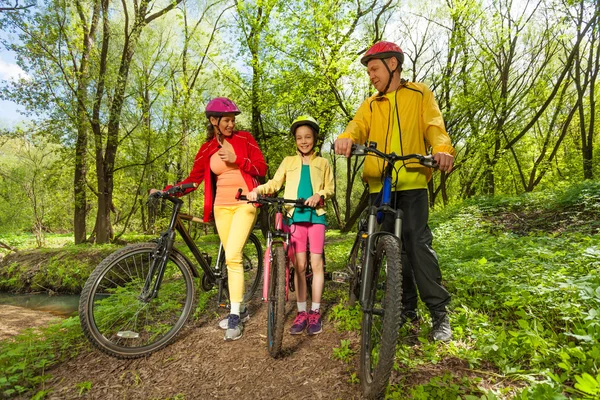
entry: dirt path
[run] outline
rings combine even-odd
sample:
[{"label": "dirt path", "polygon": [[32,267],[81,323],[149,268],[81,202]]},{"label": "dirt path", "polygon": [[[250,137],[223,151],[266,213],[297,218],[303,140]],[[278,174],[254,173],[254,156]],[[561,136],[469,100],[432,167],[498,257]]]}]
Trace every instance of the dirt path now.
[{"label": "dirt path", "polygon": [[51,322],[60,320],[60,318],[49,313],[41,311],[33,310],[21,307],[9,305],[0,305],[0,341],[9,337],[16,335],[25,329],[42,326],[46,325]]},{"label": "dirt path", "polygon": [[[256,305],[250,308],[252,318],[246,325],[243,339],[233,342],[223,342],[223,331],[217,327],[218,317],[187,328],[174,344],[146,358],[134,360],[119,360],[95,351],[80,356],[49,371],[53,378],[46,386],[54,389],[48,399],[72,399],[76,398],[105,399],[295,399],[301,398],[350,400],[360,398],[359,387],[348,383],[347,365],[332,358],[332,351],[348,334],[339,334],[332,324],[326,322],[323,333],[314,337],[285,335],[283,344],[284,354],[280,359],[272,359],[267,352],[265,342],[266,306]],[[78,383],[91,382],[92,388],[80,397]],[[289,304],[286,330],[291,324],[295,312]]]}]

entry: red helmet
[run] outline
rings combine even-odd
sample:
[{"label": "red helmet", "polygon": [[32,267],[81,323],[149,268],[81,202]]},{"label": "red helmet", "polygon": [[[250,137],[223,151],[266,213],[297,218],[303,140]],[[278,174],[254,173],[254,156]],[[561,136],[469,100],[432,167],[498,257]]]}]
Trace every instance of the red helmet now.
[{"label": "red helmet", "polygon": [[206,107],[205,112],[206,116],[208,117],[212,116],[217,117],[221,117],[225,114],[232,114],[237,115],[241,113],[241,112],[233,101],[225,97],[218,97],[209,101]]},{"label": "red helmet", "polygon": [[396,57],[398,59],[400,66],[403,64],[404,56],[402,49],[394,43],[385,41],[380,41],[371,46],[365,54],[360,61],[365,67],[371,59],[384,59],[392,57]]}]

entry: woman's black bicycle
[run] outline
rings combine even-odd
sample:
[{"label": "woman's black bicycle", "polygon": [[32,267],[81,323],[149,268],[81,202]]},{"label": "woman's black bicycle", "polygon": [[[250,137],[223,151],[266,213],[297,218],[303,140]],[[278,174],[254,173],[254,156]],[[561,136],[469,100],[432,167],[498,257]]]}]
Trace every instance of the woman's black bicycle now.
[{"label": "woman's black bicycle", "polygon": [[[82,292],[79,305],[80,322],[84,333],[93,345],[105,353],[120,358],[135,358],[148,355],[170,344],[183,327],[194,307],[195,297],[195,278],[199,279],[203,290],[208,291],[217,286],[217,302],[223,306],[228,295],[227,286],[227,271],[224,252],[221,243],[215,265],[211,266],[211,257],[198,249],[185,226],[184,221],[202,223],[202,219],[179,212],[184,202],[173,195],[182,193],[195,184],[186,184],[175,186],[163,192],[156,192],[151,197],[164,199],[174,204],[168,229],[154,242],[132,244],[111,254],[98,265],[87,280]],[[262,247],[257,237],[251,233],[243,251],[245,291],[244,301],[250,300],[258,287],[262,273]],[[196,261],[196,265],[173,245],[178,231]],[[199,273],[197,265],[202,269],[203,274]]]},{"label": "woman's black bicycle", "polygon": [[[377,143],[371,142],[368,146],[352,145],[352,154],[356,156],[373,155],[386,161],[382,175],[383,179],[383,187],[373,206],[368,207],[366,214],[358,224],[358,232],[350,253],[348,268],[350,285],[349,294],[350,307],[359,299],[363,314],[361,328],[361,341],[359,375],[363,394],[366,398],[379,398],[383,396],[389,380],[394,361],[400,325],[400,316],[402,309],[402,269],[401,260],[402,242],[401,235],[403,214],[401,210],[396,210],[391,203],[392,179],[395,162],[414,160],[427,167],[433,168],[437,166],[433,157],[414,154],[399,156],[394,153],[386,154],[376,149]],[[394,233],[379,231],[385,214],[392,214],[395,220]]]}]

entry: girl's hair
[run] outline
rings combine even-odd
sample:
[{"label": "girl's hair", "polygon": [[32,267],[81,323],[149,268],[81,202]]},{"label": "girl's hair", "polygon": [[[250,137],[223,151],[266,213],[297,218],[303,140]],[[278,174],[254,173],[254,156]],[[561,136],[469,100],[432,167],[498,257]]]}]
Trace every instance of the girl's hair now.
[{"label": "girl's hair", "polygon": [[293,135],[295,141],[296,137],[296,130],[301,126],[305,126],[309,127],[313,135],[313,139],[316,146],[317,137],[318,133],[316,129],[312,126],[308,124],[304,124],[306,125],[300,125],[295,129]]}]

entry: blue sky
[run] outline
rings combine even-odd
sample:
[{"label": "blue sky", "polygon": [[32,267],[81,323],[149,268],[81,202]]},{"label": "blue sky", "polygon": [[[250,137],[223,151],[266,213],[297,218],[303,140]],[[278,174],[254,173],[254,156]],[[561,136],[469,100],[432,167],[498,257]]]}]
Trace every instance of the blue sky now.
[{"label": "blue sky", "polygon": [[[16,64],[15,54],[1,47],[0,48],[0,81],[4,81],[18,78],[20,76],[26,76],[25,72]],[[0,100],[0,127],[12,126],[18,122],[26,118],[17,111],[24,109],[13,102]],[[4,35],[1,31],[0,35]]]}]

